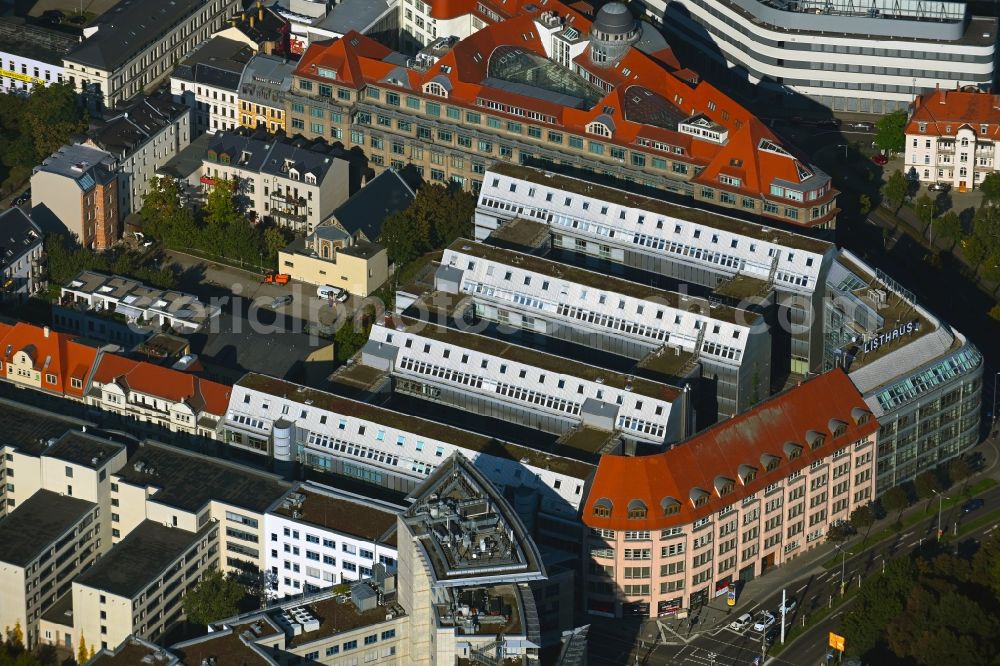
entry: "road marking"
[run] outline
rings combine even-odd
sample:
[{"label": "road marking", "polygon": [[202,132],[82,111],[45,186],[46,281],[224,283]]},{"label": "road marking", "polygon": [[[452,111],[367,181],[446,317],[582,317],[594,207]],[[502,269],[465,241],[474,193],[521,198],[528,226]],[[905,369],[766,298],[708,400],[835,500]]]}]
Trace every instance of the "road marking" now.
[{"label": "road marking", "polygon": [[796,590],[796,594],[800,593],[808,587],[808,584],[805,584]]},{"label": "road marking", "polygon": [[912,547],[920,543],[920,540],[918,540],[908,544],[908,547]]},{"label": "road marking", "polygon": [[904,533],[898,538],[902,539],[913,534],[913,532],[911,531],[909,532]]}]

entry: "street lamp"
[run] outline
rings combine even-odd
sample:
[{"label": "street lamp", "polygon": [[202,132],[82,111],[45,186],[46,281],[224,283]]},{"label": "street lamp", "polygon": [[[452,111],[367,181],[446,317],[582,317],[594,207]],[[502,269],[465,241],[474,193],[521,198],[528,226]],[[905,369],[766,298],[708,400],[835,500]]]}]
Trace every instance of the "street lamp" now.
[{"label": "street lamp", "polygon": [[853,556],[854,554],[847,551],[842,548],[838,545],[837,548],[841,551],[842,555],[842,567],[840,583],[841,593],[842,597],[844,595],[846,587],[845,575],[846,567],[846,556],[849,555]]},{"label": "street lamp", "polygon": [[942,524],[941,526],[942,515],[943,499],[946,499],[942,494],[935,490],[933,490],[934,494],[938,496],[939,500],[938,524],[937,527],[937,537],[940,541],[942,534]]},{"label": "street lamp", "polygon": [[1000,371],[995,373],[994,380],[993,405],[991,423],[991,432],[996,422],[997,390],[997,380],[1000,375]]}]

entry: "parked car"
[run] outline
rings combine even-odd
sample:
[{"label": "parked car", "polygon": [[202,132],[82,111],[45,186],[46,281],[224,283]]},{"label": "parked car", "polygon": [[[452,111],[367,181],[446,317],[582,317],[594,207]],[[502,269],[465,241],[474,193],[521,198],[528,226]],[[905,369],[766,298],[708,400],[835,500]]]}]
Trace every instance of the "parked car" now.
[{"label": "parked car", "polygon": [[834,118],[828,118],[817,121],[815,124],[818,127],[825,127],[836,128],[841,125],[841,120]]},{"label": "parked car", "polygon": [[745,613],[729,624],[729,628],[738,632],[743,632],[750,626],[753,621],[752,617],[749,613]]},{"label": "parked car", "polygon": [[781,615],[783,611],[786,616],[790,615],[794,611],[797,606],[797,601],[794,599],[789,599],[785,601],[784,606],[779,606],[775,613],[777,615]]},{"label": "parked car", "polygon": [[884,154],[878,153],[871,158],[874,163],[878,165],[883,166],[888,163],[888,159]]},{"label": "parked car", "polygon": [[983,507],[985,502],[983,498],[975,498],[965,503],[962,507],[962,513],[968,513],[974,511]]},{"label": "parked car", "polygon": [[268,273],[263,277],[263,282],[269,284],[275,284],[282,285],[287,284],[290,280],[290,275],[282,273]]},{"label": "parked car", "polygon": [[350,293],[345,290],[341,290],[339,294],[336,297],[336,301],[342,303],[347,301],[350,297]]},{"label": "parked car", "polygon": [[873,123],[869,122],[855,122],[850,124],[850,128],[865,131],[872,131],[875,127]]},{"label": "parked car", "polygon": [[770,628],[776,621],[775,616],[770,612],[765,610],[760,612],[754,625],[753,626],[753,630],[757,632],[763,632]]},{"label": "parked car", "polygon": [[951,189],[950,185],[946,183],[940,183],[936,182],[928,185],[928,191],[939,191],[943,192],[947,191]]},{"label": "parked car", "polygon": [[276,309],[285,305],[289,304],[293,302],[293,296],[289,294],[280,296],[274,298],[272,302],[272,309]]},{"label": "parked car", "polygon": [[320,285],[317,289],[317,295],[319,298],[332,299],[339,297],[343,290],[329,285]]}]

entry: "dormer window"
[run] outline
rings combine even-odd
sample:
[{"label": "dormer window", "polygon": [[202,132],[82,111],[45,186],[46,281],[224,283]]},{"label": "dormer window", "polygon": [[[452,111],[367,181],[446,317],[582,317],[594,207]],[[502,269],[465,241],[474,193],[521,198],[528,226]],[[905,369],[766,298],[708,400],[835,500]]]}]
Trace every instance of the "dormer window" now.
[{"label": "dormer window", "polygon": [[859,407],[856,407],[852,409],[851,415],[857,425],[864,425],[869,421],[871,417],[871,413],[866,410]]},{"label": "dormer window", "polygon": [[717,476],[714,481],[714,486],[719,497],[722,497],[732,492],[735,487],[735,480],[721,476]]},{"label": "dormer window", "polygon": [[318,67],[317,71],[317,75],[320,77],[333,80],[337,80],[337,70],[329,68],[323,67]]},{"label": "dormer window", "polygon": [[668,516],[678,514],[680,511],[680,502],[674,498],[669,496],[663,498],[661,501],[661,506],[664,516]]},{"label": "dormer window", "polygon": [[640,500],[634,499],[629,502],[627,515],[628,519],[645,519],[647,516],[647,506]]},{"label": "dormer window", "polygon": [[766,471],[773,471],[779,466],[780,462],[780,457],[769,454],[763,454],[761,457],[761,463]]},{"label": "dormer window", "polygon": [[847,431],[847,424],[839,419],[829,419],[828,427],[834,439],[844,436]]},{"label": "dormer window", "polygon": [[925,133],[927,128],[927,123],[925,122],[918,122],[918,131],[921,133]]},{"label": "dormer window", "polygon": [[586,126],[586,133],[593,134],[604,137],[612,137],[612,130],[604,123],[600,121],[593,121]]},{"label": "dormer window", "polygon": [[448,98],[448,91],[440,83],[433,81],[426,83],[423,87],[423,93],[445,98]]},{"label": "dormer window", "polygon": [[816,449],[823,445],[825,439],[825,435],[815,430],[809,430],[806,434],[806,440],[811,449]]},{"label": "dormer window", "polygon": [[706,490],[696,487],[691,489],[689,494],[689,498],[693,506],[697,508],[706,504],[710,498],[710,494]]},{"label": "dormer window", "polygon": [[786,442],[783,448],[783,451],[787,459],[790,461],[797,459],[801,455],[803,447],[793,442]]},{"label": "dormer window", "polygon": [[611,516],[613,506],[611,501],[606,498],[600,498],[594,504],[593,513],[595,517],[602,517],[606,518]]},{"label": "dormer window", "polygon": [[718,181],[722,184],[737,187],[741,187],[741,180],[740,178],[723,174],[718,175]]},{"label": "dormer window", "polygon": [[747,485],[755,479],[757,474],[757,468],[744,464],[738,468],[738,475],[743,485]]}]

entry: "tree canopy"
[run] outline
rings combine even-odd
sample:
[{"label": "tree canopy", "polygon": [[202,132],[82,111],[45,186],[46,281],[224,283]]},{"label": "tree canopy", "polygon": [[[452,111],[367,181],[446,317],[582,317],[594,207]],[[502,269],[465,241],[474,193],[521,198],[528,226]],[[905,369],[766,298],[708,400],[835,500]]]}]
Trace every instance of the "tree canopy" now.
[{"label": "tree canopy", "polygon": [[1000,533],[995,532],[983,539],[978,551],[971,558],[961,558],[946,548],[930,556],[916,554],[888,561],[884,574],[876,574],[865,581],[854,604],[844,618],[842,628],[848,653],[862,656],[865,663],[913,663],[919,666],[938,666],[942,664],[961,664],[965,666],[986,666],[999,663],[1000,645],[994,638],[1000,634]]},{"label": "tree canopy", "polygon": [[907,181],[902,171],[897,170],[890,174],[883,187],[882,192],[885,199],[893,208],[898,209],[903,202],[907,195],[909,188]]},{"label": "tree canopy", "polygon": [[386,246],[389,261],[401,266],[429,251],[443,248],[456,239],[471,232],[475,203],[474,197],[455,186],[446,187],[438,184],[425,184],[418,191],[412,204],[402,211],[390,215],[384,220],[379,241]]},{"label": "tree canopy", "polygon": [[876,131],[875,142],[880,148],[895,152],[902,151],[905,147],[905,128],[907,120],[907,114],[905,110],[900,110],[882,116],[876,123]]},{"label": "tree canopy", "polygon": [[122,251],[115,253],[98,253],[80,246],[58,234],[49,234],[44,242],[50,280],[56,284],[66,284],[82,270],[92,270],[131,277],[151,286],[168,289],[176,287],[176,279],[173,273],[166,269],[158,269],[146,263],[143,253],[128,251]]},{"label": "tree canopy", "polygon": [[987,174],[980,186],[981,193],[983,197],[983,202],[993,205],[1000,204],[1000,172],[993,171]]},{"label": "tree canopy", "polygon": [[197,586],[185,594],[182,602],[183,608],[188,620],[193,623],[206,625],[219,620],[236,615],[239,611],[239,602],[245,597],[246,589],[233,577],[227,577],[220,571],[214,570],[207,573]]},{"label": "tree canopy", "polygon": [[67,83],[44,86],[34,86],[28,96],[9,94],[0,95],[0,163],[4,190],[29,177],[34,166],[68,141],[71,135],[84,132],[88,125],[88,116],[72,87]]}]

